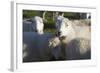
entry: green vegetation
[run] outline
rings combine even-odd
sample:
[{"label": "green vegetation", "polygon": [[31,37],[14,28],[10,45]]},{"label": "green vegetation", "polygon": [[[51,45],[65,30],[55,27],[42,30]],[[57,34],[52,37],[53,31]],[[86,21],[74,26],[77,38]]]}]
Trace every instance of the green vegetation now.
[{"label": "green vegetation", "polygon": [[55,22],[54,21],[50,21],[46,23],[44,23],[44,32],[55,32]]},{"label": "green vegetation", "polygon": [[64,12],[64,16],[70,19],[80,19],[79,13],[70,12],[66,12],[65,14]]},{"label": "green vegetation", "polygon": [[39,11],[35,11],[27,10],[23,10],[23,18],[30,18],[35,16],[37,15],[41,16],[40,15]]}]

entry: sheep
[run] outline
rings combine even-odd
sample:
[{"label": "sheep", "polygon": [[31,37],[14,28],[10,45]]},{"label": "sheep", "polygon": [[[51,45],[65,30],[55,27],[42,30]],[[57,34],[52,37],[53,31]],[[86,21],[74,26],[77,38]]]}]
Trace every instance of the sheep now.
[{"label": "sheep", "polygon": [[91,24],[91,19],[81,19],[77,20],[69,20],[75,24],[72,25],[77,26],[90,26]]},{"label": "sheep", "polygon": [[43,22],[43,18],[39,17],[40,16],[36,16],[32,18],[31,17],[32,25],[33,29],[39,34],[43,34],[44,25]]},{"label": "sheep", "polygon": [[[85,59],[90,59],[91,57],[91,35],[90,26],[80,26],[74,25],[77,24],[72,21],[62,16],[58,16],[57,19],[56,24],[57,36],[58,36],[61,43],[60,49],[61,47],[61,52],[59,53],[61,58],[61,59],[66,60],[70,60]],[[81,25],[81,23],[79,24]],[[53,46],[52,44],[51,46]]]},{"label": "sheep", "polygon": [[31,18],[26,20],[23,20],[23,31],[26,32],[31,32],[29,31],[33,32],[37,32],[39,34],[43,34],[44,24],[43,23],[43,19],[42,18],[38,16],[35,16]]}]

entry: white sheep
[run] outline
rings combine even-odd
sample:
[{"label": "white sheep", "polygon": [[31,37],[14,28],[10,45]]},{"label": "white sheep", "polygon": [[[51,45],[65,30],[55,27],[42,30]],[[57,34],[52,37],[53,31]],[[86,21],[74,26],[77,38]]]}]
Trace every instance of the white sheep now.
[{"label": "white sheep", "polygon": [[23,21],[23,31],[26,32],[31,32],[29,31],[37,32],[39,34],[43,34],[44,25],[43,20],[42,18],[38,16],[34,16],[33,18],[27,19]]},{"label": "white sheep", "polygon": [[43,20],[44,19],[38,16],[34,16],[36,17],[31,18],[32,24],[33,29],[39,34],[43,34],[44,25]]},{"label": "white sheep", "polygon": [[[91,35],[90,26],[80,26],[74,25],[77,24],[64,17],[60,16],[57,18],[56,24],[56,28],[58,36],[61,42],[61,53],[58,54],[61,54],[62,59],[66,59],[67,60],[72,59],[70,60],[79,59],[90,59],[91,57],[91,43],[90,45],[91,41]],[[79,24],[81,25],[81,23]]]}]

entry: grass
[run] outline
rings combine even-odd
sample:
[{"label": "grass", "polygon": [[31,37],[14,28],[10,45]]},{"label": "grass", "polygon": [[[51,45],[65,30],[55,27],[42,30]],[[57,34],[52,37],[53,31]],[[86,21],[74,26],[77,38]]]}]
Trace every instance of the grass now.
[{"label": "grass", "polygon": [[55,33],[56,31],[56,30],[52,28],[53,29],[47,28],[45,30],[44,28],[44,33],[47,32],[51,33]]}]

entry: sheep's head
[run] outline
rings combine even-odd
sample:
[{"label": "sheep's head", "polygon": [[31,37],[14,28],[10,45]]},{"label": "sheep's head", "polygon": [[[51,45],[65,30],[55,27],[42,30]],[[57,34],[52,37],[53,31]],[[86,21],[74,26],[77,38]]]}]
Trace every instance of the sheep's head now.
[{"label": "sheep's head", "polygon": [[72,24],[70,20],[62,16],[58,16],[56,20],[56,26],[57,36],[64,38],[65,36],[69,35],[69,34],[72,29]]},{"label": "sheep's head", "polygon": [[43,34],[43,27],[44,29],[43,19],[41,17],[37,16],[36,16],[31,19],[31,20],[33,24],[32,23],[33,28],[37,33],[42,34]]}]

